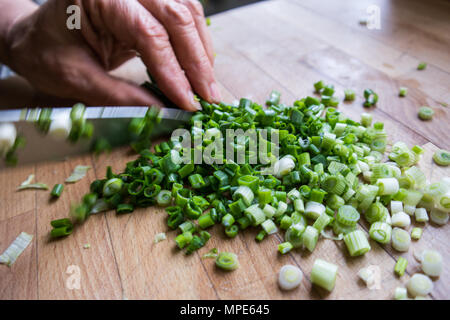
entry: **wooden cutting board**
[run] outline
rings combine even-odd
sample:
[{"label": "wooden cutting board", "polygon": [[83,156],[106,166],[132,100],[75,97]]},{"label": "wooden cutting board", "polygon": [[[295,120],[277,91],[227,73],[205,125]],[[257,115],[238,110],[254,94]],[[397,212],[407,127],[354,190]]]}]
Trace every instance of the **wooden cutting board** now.
[{"label": "wooden cutting board", "polygon": [[[235,239],[227,239],[220,227],[211,229],[212,238],[205,247],[189,257],[176,249],[173,240],[175,233],[167,230],[164,210],[153,208],[138,210],[131,214],[118,216],[113,211],[93,216],[69,238],[57,241],[49,240],[50,220],[66,216],[71,202],[79,201],[88,190],[90,182],[105,175],[106,166],[111,165],[116,172],[122,171],[127,161],[136,158],[125,148],[97,158],[87,155],[61,162],[32,165],[0,171],[0,253],[23,231],[34,235],[33,242],[11,268],[0,264],[0,299],[320,299],[391,299],[396,286],[402,286],[420,267],[413,257],[414,250],[433,248],[440,251],[444,258],[444,271],[431,294],[432,299],[446,299],[450,297],[448,265],[450,254],[447,244],[450,238],[450,227],[425,224],[423,238],[413,242],[409,252],[401,254],[371,241],[372,250],[363,257],[350,258],[341,242],[321,239],[312,254],[296,250],[282,257],[275,248],[282,240],[282,234],[271,235],[261,243],[254,242],[255,231],[243,232]],[[436,166],[430,157],[437,148],[450,149],[449,131],[450,111],[439,103],[450,103],[450,23],[450,3],[443,1],[398,0],[393,3],[379,0],[339,1],[292,0],[288,1],[268,1],[213,16],[211,29],[217,54],[215,68],[225,101],[232,101],[244,96],[263,103],[272,89],[282,91],[282,100],[290,104],[294,99],[313,94],[313,83],[320,79],[335,85],[338,97],[343,98],[343,88],[354,88],[358,94],[356,101],[339,105],[339,110],[357,120],[362,111],[372,113],[375,121],[383,121],[391,140],[422,145],[427,150],[419,164],[430,181],[438,181],[443,175],[450,176],[450,169]],[[82,181],[67,187],[59,201],[50,202],[48,191],[15,191],[16,187],[33,172],[37,180],[52,185],[64,181],[76,165],[89,165],[93,168]],[[312,286],[309,278],[312,264],[318,257],[339,265],[336,287],[331,294]],[[279,291],[276,278],[280,267],[287,263],[299,266],[306,276],[299,288],[290,292]],[[227,273],[216,269],[212,259],[201,259],[203,254],[213,247],[238,254],[241,266],[236,272]],[[370,4],[379,5],[381,12],[381,30],[369,30],[358,23]],[[369,265],[379,269],[381,282],[379,289],[369,290],[357,277],[358,270]],[[363,109],[362,91],[369,87],[379,93],[380,99],[375,109]],[[133,61],[120,71],[139,81],[143,73],[142,64]],[[424,122],[417,118],[417,109],[423,105],[432,105],[436,113],[432,121]],[[400,280],[393,272],[395,262],[401,255],[409,260],[407,272]],[[169,239],[154,245],[154,235],[166,231]],[[407,98],[398,98],[398,90],[401,85],[409,89]],[[427,61],[428,67],[423,71],[416,71],[419,61]],[[78,274],[81,282],[78,290],[72,281]],[[367,224],[361,221],[360,228],[367,231]]]}]

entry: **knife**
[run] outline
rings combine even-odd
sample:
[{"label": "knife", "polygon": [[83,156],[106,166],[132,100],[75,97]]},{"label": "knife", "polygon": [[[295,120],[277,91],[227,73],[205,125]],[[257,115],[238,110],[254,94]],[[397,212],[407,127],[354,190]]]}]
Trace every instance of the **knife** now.
[{"label": "knife", "polygon": [[[123,107],[86,107],[85,118],[93,124],[94,128],[94,132],[91,139],[81,139],[74,144],[65,140],[58,140],[49,135],[45,135],[39,132],[34,122],[38,118],[39,114],[42,109],[32,109],[4,110],[0,111],[0,123],[5,122],[13,123],[16,127],[17,135],[25,138],[26,144],[24,147],[17,150],[18,164],[23,164],[43,161],[56,160],[63,160],[69,156],[91,152],[93,143],[99,138],[104,138],[110,143],[112,147],[116,147],[130,143],[130,136],[128,132],[128,126],[132,118],[143,118],[148,110],[148,106],[125,106]],[[162,108],[160,112],[161,122],[156,125],[152,133],[152,138],[160,137],[164,135],[170,135],[173,131],[189,121],[193,113],[178,109],[170,108]],[[52,108],[51,120],[62,115],[61,114],[69,116],[71,108]],[[0,161],[0,169],[5,167],[4,161]]]}]

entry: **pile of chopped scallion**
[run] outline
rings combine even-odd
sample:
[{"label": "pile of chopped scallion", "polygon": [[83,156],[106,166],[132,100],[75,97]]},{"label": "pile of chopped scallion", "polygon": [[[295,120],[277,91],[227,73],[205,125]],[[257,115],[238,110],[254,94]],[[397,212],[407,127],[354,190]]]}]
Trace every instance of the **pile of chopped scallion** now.
[{"label": "pile of chopped scallion", "polygon": [[[343,240],[350,256],[363,255],[371,249],[365,233],[356,228],[361,215],[370,223],[369,237],[381,244],[392,243],[393,249],[407,251],[411,240],[410,233],[404,229],[410,225],[413,215],[418,222],[428,221],[428,212],[432,221],[438,224],[447,224],[450,207],[450,178],[444,177],[441,182],[428,184],[425,175],[416,165],[424,150],[418,146],[409,147],[403,142],[394,143],[387,155],[390,161],[383,162],[387,146],[387,135],[382,122],[372,123],[372,115],[363,112],[360,122],[349,119],[330,105],[337,106],[333,87],[319,83],[315,84],[316,92],[322,92],[322,100],[310,96],[287,105],[280,102],[280,93],[273,91],[265,107],[243,97],[238,105],[202,103],[203,110],[195,113],[187,127],[194,138],[204,137],[220,130],[224,137],[226,129],[278,130],[279,136],[278,158],[274,159],[276,171],[273,175],[262,175],[264,165],[249,163],[249,150],[246,150],[246,164],[238,164],[231,160],[223,159],[223,164],[176,164],[172,157],[177,141],[160,142],[151,152],[148,138],[157,116],[152,108],[144,119],[133,119],[129,130],[140,139],[132,147],[140,153],[139,159],[127,163],[124,172],[115,173],[108,167],[105,179],[92,182],[89,193],[85,195],[82,202],[71,209],[71,219],[52,221],[52,235],[58,237],[70,234],[75,224],[83,222],[92,214],[114,208],[118,214],[130,213],[137,208],[159,205],[166,208],[168,228],[180,231],[175,239],[176,245],[190,254],[204,246],[212,236],[206,230],[216,224],[221,224],[226,235],[231,238],[248,228],[258,228],[256,240],[260,241],[281,229],[285,230],[285,241],[278,246],[279,253],[284,254],[295,248],[302,248],[313,252],[320,237],[332,238],[324,232],[327,227],[333,230],[336,240]],[[369,88],[364,97],[373,104],[377,95]],[[203,139],[202,150],[212,143],[212,139]],[[194,128],[194,121],[201,121],[202,129]],[[420,238],[421,230],[415,230],[414,239]],[[235,151],[243,145],[234,142]],[[268,137],[266,141],[269,149],[272,143]],[[195,152],[193,147],[186,152]]]}]

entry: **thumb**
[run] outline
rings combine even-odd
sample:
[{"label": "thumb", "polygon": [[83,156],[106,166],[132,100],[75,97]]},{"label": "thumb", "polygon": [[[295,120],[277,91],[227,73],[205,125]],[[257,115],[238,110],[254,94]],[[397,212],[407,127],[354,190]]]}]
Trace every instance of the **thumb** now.
[{"label": "thumb", "polygon": [[90,105],[119,106],[129,105],[130,106],[148,106],[155,105],[161,107],[164,105],[160,100],[144,89],[135,84],[108,74],[103,69],[94,67],[94,70],[85,70],[83,78],[85,79],[77,89],[79,97],[83,97],[83,101]]}]

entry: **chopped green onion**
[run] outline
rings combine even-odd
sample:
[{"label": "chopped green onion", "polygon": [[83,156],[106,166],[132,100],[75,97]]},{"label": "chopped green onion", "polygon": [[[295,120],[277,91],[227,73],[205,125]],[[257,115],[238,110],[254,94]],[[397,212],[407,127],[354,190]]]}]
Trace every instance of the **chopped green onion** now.
[{"label": "chopped green onion", "polygon": [[428,276],[422,274],[416,273],[411,277],[406,285],[409,293],[412,297],[421,296],[425,296],[431,292],[433,288],[433,283],[431,280]]},{"label": "chopped green onion", "polygon": [[332,291],[335,285],[338,268],[337,265],[328,262],[321,259],[316,259],[312,268],[310,277],[312,283],[317,285],[329,291]]},{"label": "chopped green onion", "polygon": [[446,166],[450,165],[450,152],[446,150],[440,149],[441,150],[437,150],[433,155],[433,159],[435,163],[442,166]]},{"label": "chopped green onion", "polygon": [[284,265],[280,270],[279,272],[278,283],[281,289],[286,290],[291,290],[299,286],[303,278],[303,273],[298,267],[291,265]]},{"label": "chopped green onion", "polygon": [[119,214],[126,213],[130,213],[134,211],[134,206],[131,204],[119,204],[117,207],[116,212]]},{"label": "chopped green onion", "polygon": [[417,208],[415,211],[415,218],[417,222],[427,222],[429,220],[427,212],[425,208]]},{"label": "chopped green onion", "polygon": [[191,232],[187,231],[188,232],[184,232],[176,237],[175,240],[176,243],[179,248],[182,249],[186,246],[190,244],[193,238],[193,236]]},{"label": "chopped green onion", "polygon": [[10,245],[0,256],[0,264],[5,264],[10,267],[14,264],[16,260],[28,246],[31,243],[33,236],[25,232],[21,232],[19,235]]},{"label": "chopped green onion", "polygon": [[233,253],[225,252],[220,252],[216,259],[216,266],[221,269],[228,271],[231,271],[236,269],[239,267],[239,263],[237,255]]},{"label": "chopped green onion", "polygon": [[109,179],[111,180],[106,181],[103,187],[103,194],[105,197],[109,197],[121,191],[121,190],[123,186],[123,182],[121,179],[115,178]]},{"label": "chopped green onion", "polygon": [[372,115],[368,113],[362,113],[361,116],[361,124],[365,127],[370,127],[373,119]]},{"label": "chopped green onion", "polygon": [[21,184],[17,189],[18,190],[35,189],[39,189],[48,190],[48,186],[46,184],[42,183],[31,183],[34,179],[34,174],[30,174],[27,179],[23,182]]},{"label": "chopped green onion", "polygon": [[166,234],[164,233],[159,233],[157,234],[156,234],[154,238],[154,242],[155,244],[167,239],[166,236]]},{"label": "chopped green onion", "polygon": [[411,242],[411,238],[408,232],[402,229],[395,227],[392,231],[392,235],[391,239],[392,243],[392,247],[396,250],[402,252],[408,251]]},{"label": "chopped green onion", "polygon": [[427,67],[427,63],[425,62],[420,62],[417,67],[417,70],[423,70]]},{"label": "chopped green onion", "polygon": [[354,231],[349,233],[344,236],[344,241],[346,245],[349,252],[350,256],[359,256],[364,254],[368,252],[371,248],[367,239],[366,235],[360,230],[356,230]]},{"label": "chopped green onion", "polygon": [[369,107],[373,106],[377,103],[378,99],[378,95],[371,89],[365,89],[364,92],[364,96],[365,100],[364,105],[365,107]]},{"label": "chopped green onion", "polygon": [[278,231],[276,226],[274,222],[272,220],[268,219],[261,224],[261,226],[263,229],[268,235],[276,233]]},{"label": "chopped green onion", "polygon": [[375,222],[371,224],[369,232],[370,238],[382,244],[386,244],[390,242],[391,238],[392,229],[390,225],[384,222]]},{"label": "chopped green onion", "polygon": [[233,194],[233,200],[235,200],[242,199],[247,206],[250,206],[254,198],[254,194],[252,190],[249,187],[245,186],[239,186],[235,191]]},{"label": "chopped green onion", "polygon": [[316,220],[312,226],[313,228],[317,229],[318,232],[321,233],[323,229],[331,223],[332,219],[328,214],[324,213],[322,213]]},{"label": "chopped green onion", "polygon": [[305,211],[304,203],[302,199],[295,199],[294,202],[294,207],[295,211],[300,213],[304,213]]},{"label": "chopped green onion", "polygon": [[306,217],[313,219],[317,219],[319,216],[325,212],[325,207],[323,204],[312,201],[308,201],[306,204],[306,208],[304,214],[305,212]]},{"label": "chopped green onion", "polygon": [[225,233],[229,238],[233,238],[236,237],[239,231],[239,227],[236,225],[232,225],[226,228],[225,229]]},{"label": "chopped green onion", "polygon": [[351,101],[355,100],[355,95],[356,97],[355,91],[351,89],[348,89],[344,90],[345,97],[345,101]]},{"label": "chopped green onion", "polygon": [[198,224],[201,229],[205,229],[209,227],[214,225],[215,223],[211,216],[212,215],[208,213],[203,215],[198,218]]},{"label": "chopped green onion", "polygon": [[405,97],[407,94],[408,89],[405,87],[400,87],[399,92],[399,96],[401,97]]},{"label": "chopped green onion", "polygon": [[428,275],[429,276],[435,277],[439,277],[441,275],[443,268],[443,260],[442,255],[438,252],[434,250],[425,250],[422,252],[421,259],[421,267],[424,273]]},{"label": "chopped green onion", "polygon": [[91,167],[90,166],[86,166],[78,165],[80,166],[76,166],[74,170],[70,176],[64,181],[67,183],[72,183],[76,182],[80,180],[85,176],[87,172]]},{"label": "chopped green onion", "polygon": [[218,255],[218,250],[217,248],[213,248],[202,256],[203,259],[212,258],[216,259]]},{"label": "chopped green onion", "polygon": [[10,123],[0,123],[0,156],[5,156],[13,147],[16,140],[17,134],[16,128],[15,128],[14,124]]},{"label": "chopped green onion", "polygon": [[194,189],[198,189],[204,187],[206,184],[203,178],[200,174],[193,174],[188,177],[188,179],[191,185]]},{"label": "chopped green onion", "polygon": [[394,298],[397,300],[403,300],[407,299],[407,289],[402,287],[398,287],[395,289]]},{"label": "chopped green onion", "polygon": [[89,166],[77,166],[72,173],[65,181],[67,183],[72,183],[76,182],[80,180],[85,176],[87,172],[91,167]]},{"label": "chopped green onion", "polygon": [[434,110],[429,107],[424,106],[420,108],[419,109],[418,115],[421,120],[431,120],[434,114]]},{"label": "chopped green onion", "polygon": [[360,215],[357,210],[353,207],[348,205],[343,205],[345,206],[340,207],[336,216],[336,221],[343,225],[352,227],[353,225],[354,227],[360,218]]},{"label": "chopped green onion", "polygon": [[158,194],[156,198],[157,204],[162,207],[167,206],[171,203],[172,199],[171,191],[165,190],[161,190]]},{"label": "chopped green onion", "polygon": [[293,245],[289,242],[285,242],[278,245],[278,250],[281,254],[285,254],[292,250],[293,249]]},{"label": "chopped green onion", "polygon": [[394,268],[394,272],[400,277],[403,276],[406,270],[407,264],[408,266],[408,261],[404,258],[403,257],[399,257]]},{"label": "chopped green onion", "polygon": [[410,219],[409,215],[403,212],[399,212],[392,215],[391,220],[391,225],[395,227],[399,227],[404,228],[408,227],[411,223],[411,219]]},{"label": "chopped green onion", "polygon": [[234,215],[232,215],[228,213],[228,214],[225,215],[222,219],[222,224],[224,227],[228,227],[234,224],[235,220],[233,216]]},{"label": "chopped green onion", "polygon": [[302,237],[305,230],[305,226],[299,223],[296,224],[292,225],[291,225],[287,230],[285,234],[285,241],[290,243],[292,244],[294,248],[298,248],[302,246],[303,242]]},{"label": "chopped green onion", "polygon": [[316,246],[318,239],[319,235],[319,231],[315,228],[311,226],[307,226],[302,236],[302,245],[311,252],[313,252]]},{"label": "chopped green onion", "polygon": [[424,229],[416,227],[411,230],[411,238],[415,240],[419,240],[421,238],[423,230]]},{"label": "chopped green onion", "polygon": [[267,234],[264,230],[261,230],[257,235],[255,238],[255,240],[260,242],[261,241],[264,239]]},{"label": "chopped green onion", "polygon": [[397,193],[399,189],[399,184],[397,179],[395,178],[383,178],[377,180],[378,191],[378,195],[393,195]]},{"label": "chopped green onion", "polygon": [[61,196],[62,192],[64,189],[64,185],[60,184],[55,184],[55,185],[52,190],[51,192],[51,196],[57,198],[59,198]]},{"label": "chopped green onion", "polygon": [[446,225],[449,219],[449,213],[438,209],[432,209],[430,213],[430,218],[433,223],[440,225]]},{"label": "chopped green onion", "polygon": [[263,209],[263,211],[265,215],[268,219],[270,219],[275,216],[276,212],[276,209],[272,206],[268,204],[266,204]]},{"label": "chopped green onion", "polygon": [[390,202],[391,210],[391,214],[394,214],[399,212],[403,212],[403,203],[400,201],[392,201]]}]

